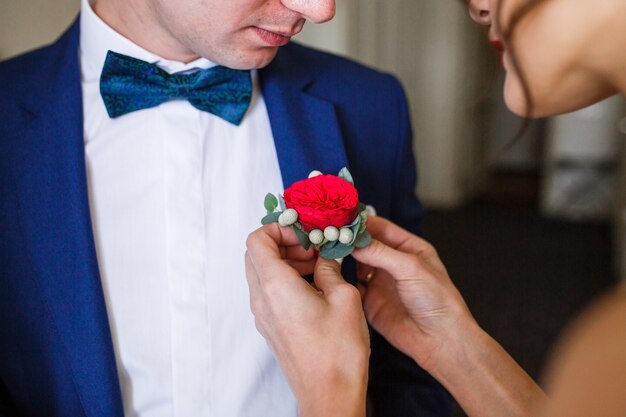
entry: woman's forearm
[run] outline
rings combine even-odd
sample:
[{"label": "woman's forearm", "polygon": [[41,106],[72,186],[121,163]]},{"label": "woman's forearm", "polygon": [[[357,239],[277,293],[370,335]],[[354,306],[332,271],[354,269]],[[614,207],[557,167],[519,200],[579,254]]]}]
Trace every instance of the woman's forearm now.
[{"label": "woman's forearm", "polygon": [[497,342],[473,322],[461,325],[458,330],[443,342],[437,352],[423,366],[452,394],[468,416],[494,417],[509,416],[533,416],[546,399],[546,395],[540,388]]}]

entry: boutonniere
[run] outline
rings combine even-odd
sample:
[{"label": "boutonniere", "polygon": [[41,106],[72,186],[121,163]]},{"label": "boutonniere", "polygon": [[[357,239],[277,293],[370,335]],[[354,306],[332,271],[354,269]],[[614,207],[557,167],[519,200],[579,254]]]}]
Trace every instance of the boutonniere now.
[{"label": "boutonniere", "polygon": [[277,197],[269,192],[266,196],[264,204],[268,214],[262,219],[262,225],[277,222],[284,227],[292,227],[305,250],[313,247],[320,252],[320,256],[326,259],[337,259],[349,255],[355,247],[362,248],[370,244],[371,237],[366,228],[367,217],[365,204],[361,203],[351,175],[347,168],[343,168],[338,175],[326,175],[314,170],[307,179],[296,182]]}]

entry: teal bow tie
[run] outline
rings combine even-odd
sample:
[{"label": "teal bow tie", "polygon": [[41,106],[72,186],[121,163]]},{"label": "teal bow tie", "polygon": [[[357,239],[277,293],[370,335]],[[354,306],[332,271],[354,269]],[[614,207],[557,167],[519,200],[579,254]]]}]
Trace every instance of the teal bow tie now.
[{"label": "teal bow tie", "polygon": [[100,91],[110,118],[115,118],[134,111],[154,107],[170,100],[181,99],[187,100],[196,108],[213,114],[235,125],[239,125],[250,103],[252,88],[250,71],[236,70],[220,66],[185,74],[169,74],[155,65],[124,55],[108,51],[100,80]]}]

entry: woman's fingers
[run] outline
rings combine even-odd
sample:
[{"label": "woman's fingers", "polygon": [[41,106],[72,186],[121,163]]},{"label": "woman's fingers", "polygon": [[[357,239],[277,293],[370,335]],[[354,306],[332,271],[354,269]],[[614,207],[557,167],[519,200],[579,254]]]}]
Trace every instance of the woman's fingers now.
[{"label": "woman's fingers", "polygon": [[368,218],[367,223],[367,229],[374,238],[382,242],[386,245],[398,250],[415,254],[425,251],[432,251],[432,245],[425,240],[415,235],[394,223],[384,218],[376,216]]},{"label": "woman's fingers", "polygon": [[[300,260],[296,259],[290,263],[285,261],[281,248],[293,246],[299,242],[294,232],[290,229],[280,227],[276,224],[263,226],[250,234],[246,242],[247,247],[246,258],[246,268],[250,289],[251,297],[258,296],[264,293],[271,293],[273,297],[281,296],[283,287],[298,286],[310,287],[308,283],[300,277],[305,274],[312,272],[313,261],[299,255]],[[293,253],[303,253],[293,248]]]},{"label": "woman's fingers", "polygon": [[[380,217],[374,217],[368,220],[368,229],[374,238],[368,247],[361,249],[356,249],[351,255],[362,264],[377,268],[383,268],[392,274],[396,280],[400,280],[414,278],[426,269],[438,275],[446,275],[447,273],[434,247],[427,241],[411,233],[390,221]],[[365,269],[361,266],[360,270]]]},{"label": "woman's fingers", "polygon": [[314,263],[316,257],[313,249],[306,250],[302,247],[299,241],[296,245],[286,246],[280,246],[281,257],[286,260],[291,261],[311,261]]},{"label": "woman's fingers", "polygon": [[352,256],[359,262],[377,268],[381,268],[387,271],[397,280],[401,280],[414,277],[416,271],[419,267],[419,260],[415,255],[401,251],[389,246],[378,240],[373,239],[370,245],[365,248],[353,250]]},{"label": "woman's fingers", "polygon": [[336,261],[319,258],[315,266],[314,281],[317,288],[327,295],[335,289],[339,285],[347,285],[341,273],[341,265]]},{"label": "woman's fingers", "polygon": [[315,263],[315,259],[300,261],[296,261],[288,260],[286,261],[291,267],[297,271],[300,276],[310,275],[314,273]]},{"label": "woman's fingers", "polygon": [[[269,224],[258,229],[249,236],[246,245],[251,258],[258,267],[263,268],[272,268],[285,267],[287,264],[297,271],[299,275],[307,275],[312,273],[315,265],[315,254],[312,249],[306,250],[301,246],[300,242],[294,232],[289,228],[284,228],[280,227],[276,224]],[[281,265],[276,262],[280,259],[286,260],[286,264]]]},{"label": "woman's fingers", "polygon": [[294,253],[301,252],[298,248],[302,249],[302,252],[306,252],[300,245],[300,243],[294,231],[290,228],[284,228],[274,223],[261,227],[249,235],[246,245],[253,259],[261,259],[267,256],[274,258],[281,255],[281,250],[285,251],[289,250],[289,253]]}]

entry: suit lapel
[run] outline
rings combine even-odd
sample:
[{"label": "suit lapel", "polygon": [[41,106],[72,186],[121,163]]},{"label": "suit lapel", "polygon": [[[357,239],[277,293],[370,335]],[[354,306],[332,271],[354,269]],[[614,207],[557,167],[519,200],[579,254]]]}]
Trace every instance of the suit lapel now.
[{"label": "suit lapel", "polygon": [[83,139],[82,97],[78,61],[78,22],[53,46],[46,51],[45,62],[50,64],[37,72],[32,86],[21,104],[27,109],[30,119],[14,149],[18,198],[29,250],[38,285],[55,328],[64,344],[65,353],[75,386],[87,416],[123,416],[122,404],[105,304],[99,275],[89,209]]},{"label": "suit lapel", "polygon": [[273,62],[266,68],[260,71],[260,78],[263,95],[267,108],[279,162],[284,188],[288,187],[296,181],[306,178],[312,170],[318,170],[324,173],[337,174],[340,169],[347,166],[347,159],[334,105],[330,101],[313,95],[310,91],[316,80],[316,76],[290,55],[290,47],[283,47]]}]

